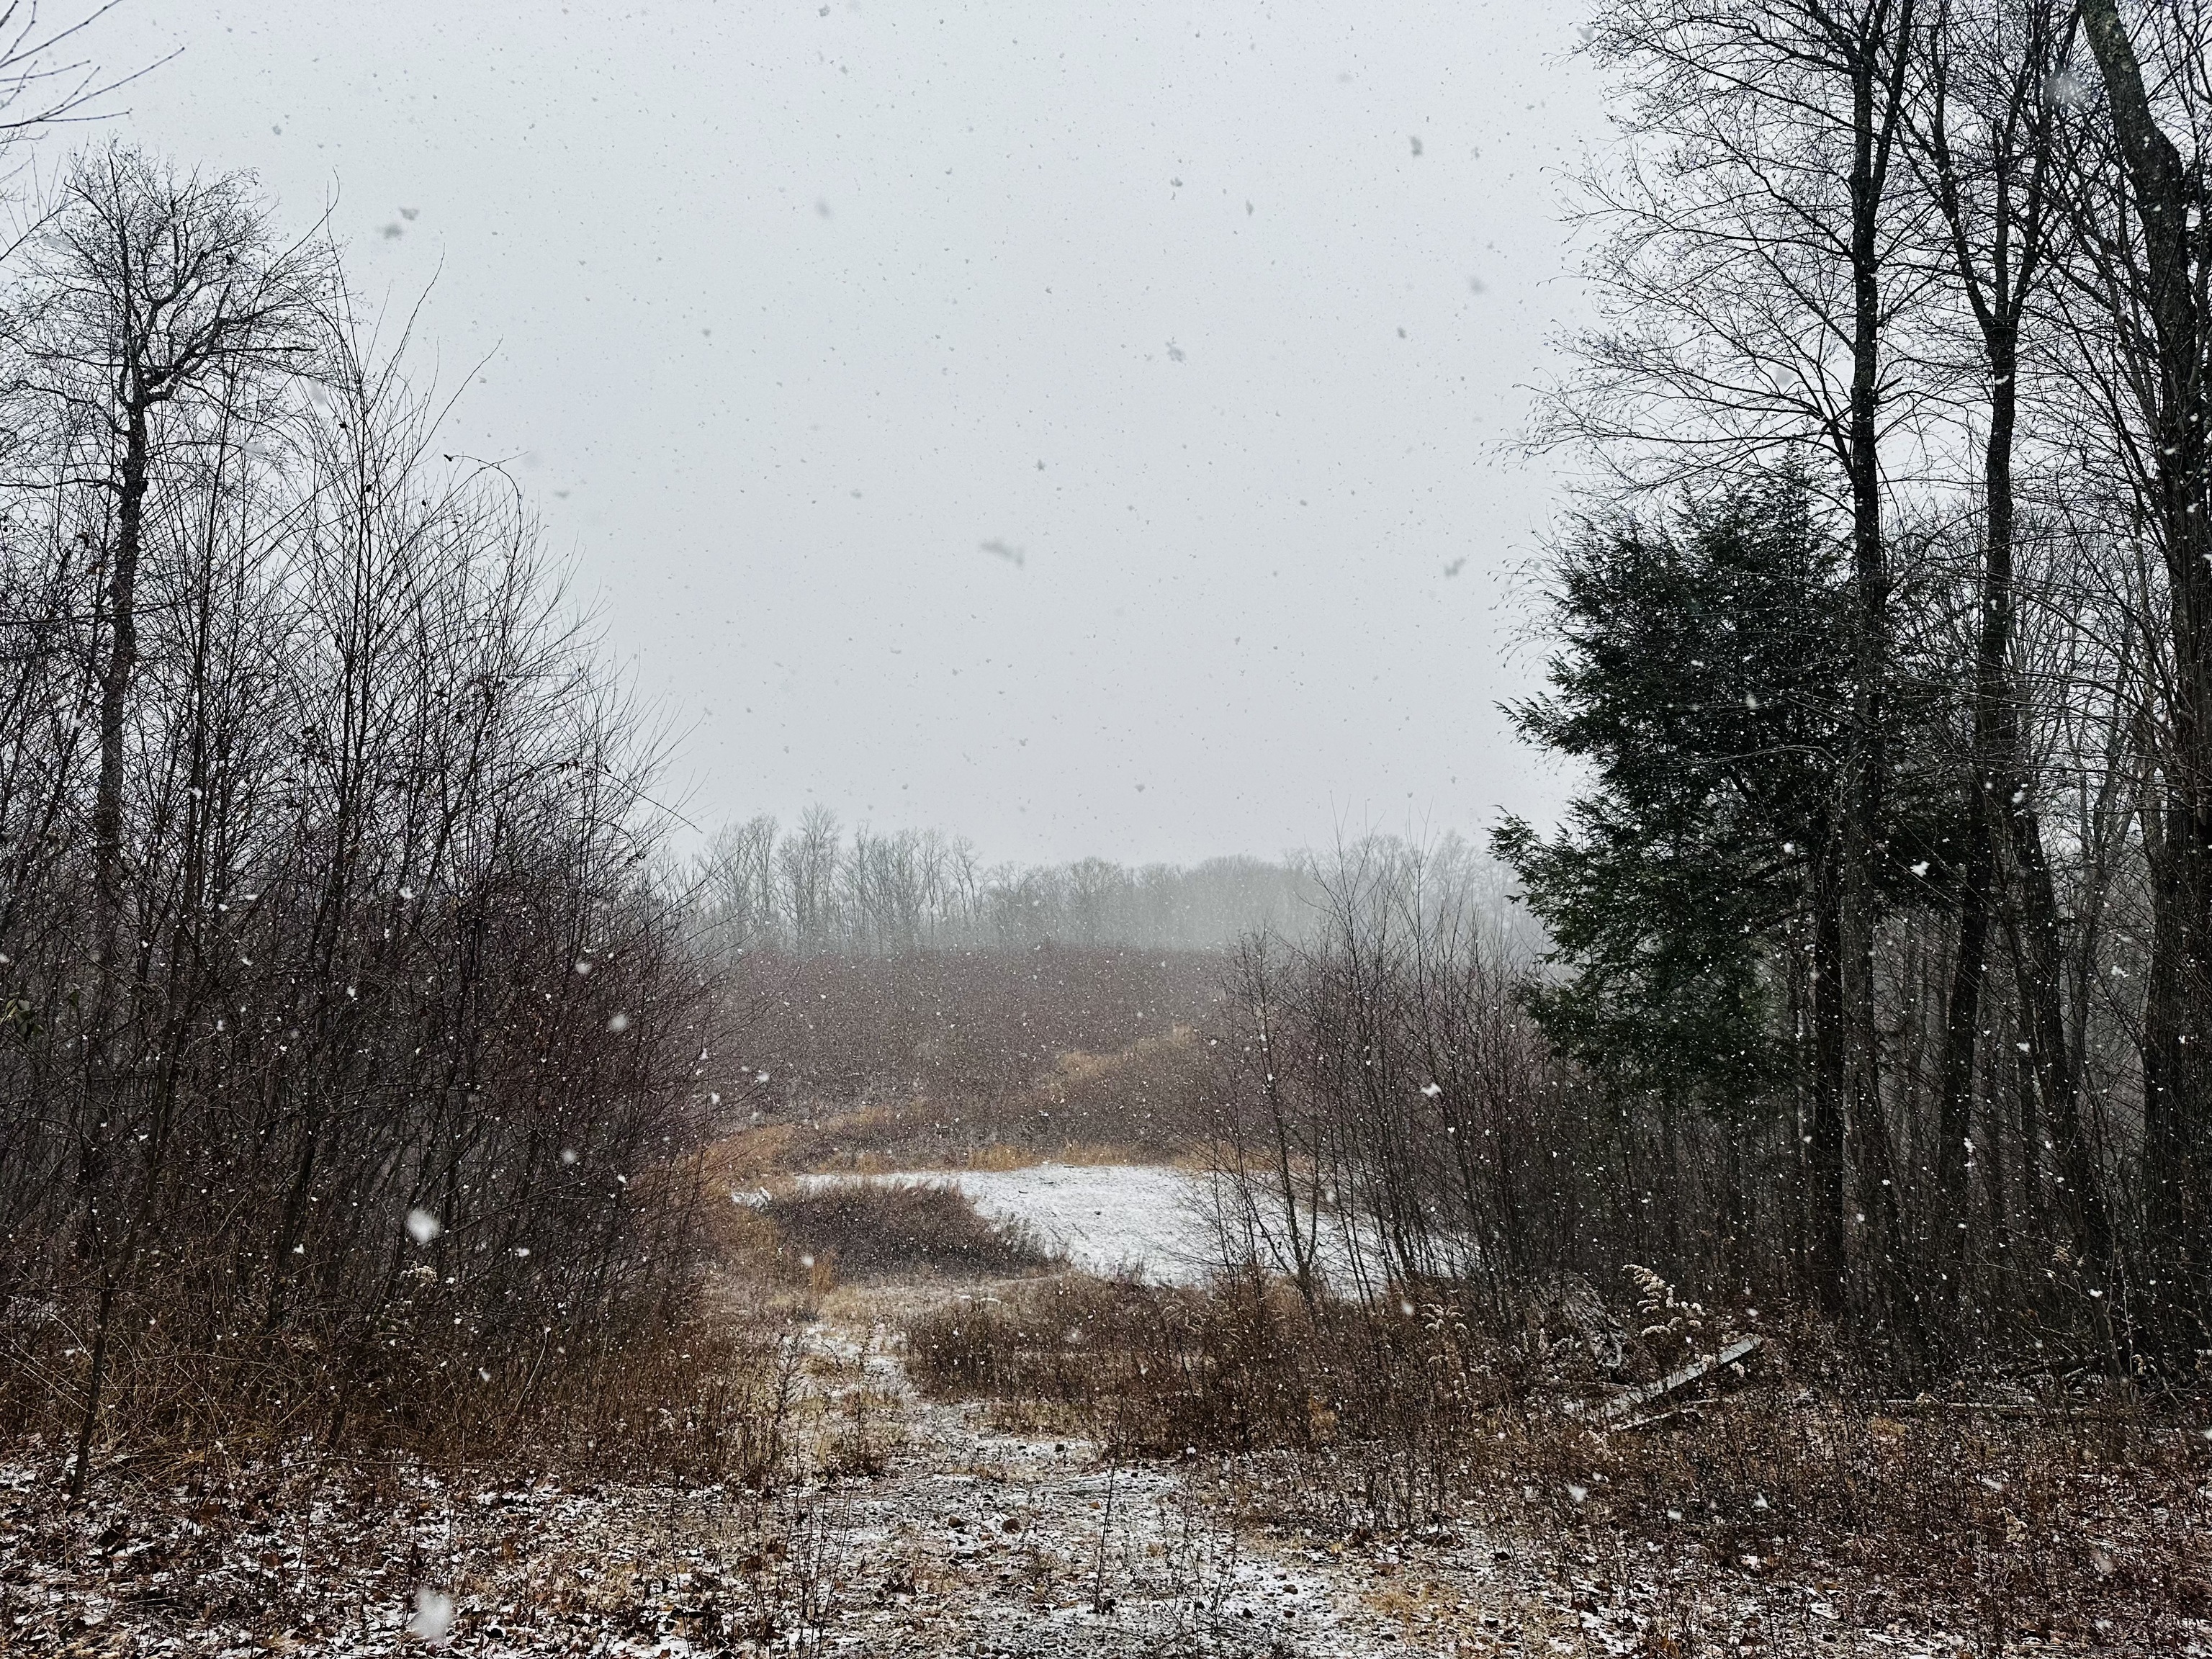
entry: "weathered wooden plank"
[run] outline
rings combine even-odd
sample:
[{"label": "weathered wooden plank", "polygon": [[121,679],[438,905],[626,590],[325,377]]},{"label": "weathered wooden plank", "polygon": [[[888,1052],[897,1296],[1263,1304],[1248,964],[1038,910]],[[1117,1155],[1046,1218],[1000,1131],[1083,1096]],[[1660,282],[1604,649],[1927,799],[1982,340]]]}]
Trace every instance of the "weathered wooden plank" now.
[{"label": "weathered wooden plank", "polygon": [[1601,1411],[1601,1417],[1611,1423],[1652,1401],[1666,1396],[1750,1355],[1763,1346],[1763,1337],[1747,1336],[1734,1340],[1715,1353],[1700,1358],[1652,1382],[1635,1386],[1608,1401]]}]

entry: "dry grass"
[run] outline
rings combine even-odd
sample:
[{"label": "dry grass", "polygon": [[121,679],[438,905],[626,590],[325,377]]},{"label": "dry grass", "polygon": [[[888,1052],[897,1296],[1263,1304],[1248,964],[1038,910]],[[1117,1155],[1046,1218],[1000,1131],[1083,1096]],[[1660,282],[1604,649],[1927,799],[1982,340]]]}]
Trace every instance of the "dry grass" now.
[{"label": "dry grass", "polygon": [[737,1130],[708,1148],[702,1165],[710,1181],[741,1189],[774,1182],[778,1176],[797,1173],[885,1174],[914,1170],[1012,1170],[1042,1164],[1097,1164],[1167,1161],[1187,1154],[1200,1133],[1196,1110],[1204,1048],[1193,1027],[1179,1026],[1166,1036],[1145,1038],[1115,1052],[1065,1051],[1040,1075],[1022,1085],[989,1093],[924,1096],[848,1109],[818,1102],[809,1118],[788,1118]]},{"label": "dry grass", "polygon": [[904,1325],[909,1373],[925,1391],[941,1398],[988,1398],[1011,1408],[1062,1413],[1072,1420],[1094,1418],[1118,1449],[1135,1454],[1178,1454],[1189,1444],[1207,1450],[1311,1444],[1308,1328],[1280,1291],[1255,1279],[1206,1292],[1067,1274],[1006,1290],[988,1302],[938,1304],[913,1315]]},{"label": "dry grass", "polygon": [[[781,1314],[761,1307],[708,1314],[646,1309],[599,1322],[586,1339],[550,1329],[535,1340],[489,1346],[461,1364],[397,1320],[376,1350],[294,1342],[241,1345],[234,1355],[177,1352],[158,1328],[136,1332],[115,1355],[103,1436],[94,1446],[93,1471],[164,1461],[218,1444],[237,1457],[269,1456],[304,1443],[341,1456],[402,1455],[431,1466],[518,1464],[578,1476],[774,1484],[789,1453],[789,1341]],[[67,1390],[15,1398],[7,1441],[31,1462],[60,1468],[70,1449],[76,1408]],[[16,1338],[20,1369],[65,1337],[36,1331]],[[64,1376],[67,1348],[58,1348],[46,1371]]]},{"label": "dry grass", "polygon": [[1050,1146],[999,1140],[961,1152],[938,1148],[927,1157],[897,1156],[894,1151],[842,1149],[808,1171],[879,1176],[923,1170],[1003,1172],[1034,1168],[1048,1164],[1064,1166],[1109,1166],[1148,1161],[1143,1149],[1122,1143],[1073,1142]]},{"label": "dry grass", "polygon": [[[790,1321],[799,1299],[757,1273],[743,1296],[717,1295],[708,1270],[713,1260],[774,1261],[774,1231],[726,1200],[703,1201],[692,1160],[641,1170],[631,1185],[640,1218],[621,1250],[593,1276],[573,1271],[546,1243],[502,1251],[504,1296],[438,1270],[426,1249],[392,1272],[372,1308],[311,1304],[274,1329],[252,1304],[208,1313],[224,1282],[224,1261],[151,1251],[139,1283],[118,1297],[89,1468],[93,1474],[224,1446],[236,1458],[293,1456],[305,1445],[326,1456],[403,1456],[438,1468],[514,1464],[589,1478],[775,1484],[787,1453]],[[0,1320],[0,1443],[54,1476],[74,1465],[74,1437],[83,1418],[89,1332],[81,1306],[19,1296]]]},{"label": "dry grass", "polygon": [[1052,1255],[1029,1230],[1016,1224],[988,1222],[956,1188],[929,1182],[863,1181],[823,1184],[785,1191],[758,1206],[758,1215],[777,1231],[785,1256],[799,1256],[811,1270],[834,1263],[835,1273],[854,1279],[923,1274],[1018,1274],[1050,1266]]}]

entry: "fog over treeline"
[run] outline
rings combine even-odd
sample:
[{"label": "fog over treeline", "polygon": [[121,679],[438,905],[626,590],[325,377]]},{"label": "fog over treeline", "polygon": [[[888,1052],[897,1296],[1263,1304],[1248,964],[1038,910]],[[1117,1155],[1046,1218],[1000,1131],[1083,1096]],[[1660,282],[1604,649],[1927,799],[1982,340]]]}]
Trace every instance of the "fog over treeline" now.
[{"label": "fog over treeline", "polygon": [[1208,858],[1193,865],[1126,865],[1097,855],[1061,864],[988,862],[969,837],[933,829],[878,830],[862,823],[848,829],[830,808],[814,805],[789,825],[763,814],[719,831],[696,865],[695,901],[707,940],[722,952],[884,955],[929,949],[975,950],[1041,945],[1120,945],[1174,951],[1222,951],[1252,933],[1304,937],[1323,903],[1327,866],[1362,859],[1405,865],[1432,896],[1496,896],[1502,891],[1490,860],[1456,833],[1418,848],[1392,836],[1368,836],[1324,854],[1301,850],[1272,860],[1243,854]]}]

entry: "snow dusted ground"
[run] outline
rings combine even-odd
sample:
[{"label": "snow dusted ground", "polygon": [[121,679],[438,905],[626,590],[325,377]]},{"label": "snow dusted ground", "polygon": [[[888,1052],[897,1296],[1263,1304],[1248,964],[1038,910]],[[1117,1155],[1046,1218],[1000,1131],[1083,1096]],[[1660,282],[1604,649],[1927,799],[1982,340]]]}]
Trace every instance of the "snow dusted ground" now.
[{"label": "snow dusted ground", "polygon": [[[1959,1609],[1951,1632],[1839,1584],[1766,1578],[1680,1553],[1492,1528],[1468,1514],[1405,1536],[1334,1535],[1290,1522],[1305,1474],[1287,1460],[1211,1458],[1111,1468],[1091,1442],[1002,1427],[988,1406],[932,1403],[911,1390],[886,1331],[916,1294],[946,1295],[943,1285],[849,1293],[807,1336],[816,1473],[770,1500],[732,1491],[525,1480],[495,1472],[375,1471],[315,1460],[226,1470],[192,1457],[156,1471],[106,1470],[97,1502],[70,1513],[52,1490],[52,1464],[0,1466],[0,1653],[38,1655],[240,1658],[272,1652],[354,1659],[441,1651],[501,1659],[562,1654],[630,1659],[785,1655],[928,1659],[1376,1659],[1383,1655],[1585,1659],[1732,1652],[1923,1659],[1990,1655],[1972,1609]],[[2008,1657],[2096,1652],[2102,1639],[2087,1631],[2056,1639],[2014,1635]],[[2200,1627],[2160,1652],[2200,1653]]]},{"label": "snow dusted ground", "polygon": [[[1990,1654],[1975,1610],[1910,1608],[1817,1573],[1796,1580],[1680,1546],[1613,1541],[1462,1512],[1407,1535],[1378,1537],[1311,1518],[1328,1510],[1311,1467],[1272,1455],[1111,1466],[1091,1441],[1001,1417],[991,1404],[930,1401],[909,1385],[893,1332],[921,1301],[993,1287],[937,1280],[837,1291],[806,1328],[805,1473],[779,1495],[634,1485],[298,1459],[240,1468],[200,1455],[105,1472],[95,1502],[71,1513],[52,1486],[58,1457],[0,1466],[0,1654],[244,1658],[272,1651],[355,1659],[441,1650],[496,1659],[561,1653],[627,1659],[787,1655],[930,1659],[1378,1659],[1383,1655],[1637,1659],[1700,1652],[1929,1659]],[[1194,1283],[1212,1255],[1204,1177],[1166,1168],[1050,1166],[878,1177],[956,1184],[987,1217],[1026,1223],[1085,1270]],[[2094,1652],[2104,1638],[2087,1632],[2007,1641],[2008,1657]],[[2200,1625],[2161,1651],[2205,1653]]]},{"label": "snow dusted ground", "polygon": [[[848,1323],[816,1325],[807,1335],[817,1472],[773,1500],[734,1492],[524,1480],[397,1465],[368,1475],[313,1457],[214,1474],[192,1460],[148,1478],[107,1471],[99,1501],[73,1513],[58,1498],[49,1468],[0,1466],[0,1653],[82,1656],[185,1655],[236,1659],[272,1651],[352,1659],[441,1650],[505,1659],[545,1654],[684,1657],[798,1653],[1006,1659],[1364,1659],[1396,1651],[1391,1619],[1331,1583],[1326,1551],[1282,1550],[1178,1466],[1107,1466],[1091,1442],[998,1431],[986,1407],[933,1404],[916,1396],[881,1333]],[[893,1290],[868,1305],[895,1313],[902,1293]]]},{"label": "snow dusted ground", "polygon": [[868,1176],[835,1175],[803,1177],[806,1182],[907,1182],[953,1187],[964,1194],[988,1220],[1024,1223],[1078,1269],[1103,1275],[1127,1274],[1167,1284],[1198,1284],[1217,1256],[1206,1181],[1200,1176],[1169,1166],[1047,1164],[1005,1171],[924,1170]]},{"label": "snow dusted ground", "polygon": [[[1042,1659],[1217,1655],[1243,1659],[1355,1659],[1399,1651],[1389,1620],[1340,1591],[1298,1551],[1285,1551],[1202,1490],[1194,1468],[1158,1465],[1109,1466],[1091,1442],[999,1431],[987,1406],[933,1404],[914,1393],[878,1328],[869,1339],[846,1330],[828,1335],[847,1370],[843,1390],[867,1385],[894,1403],[899,1448],[877,1478],[843,1484],[825,1503],[848,1559],[867,1563],[854,1583],[875,1587],[825,1632],[824,1651]],[[871,1299],[888,1311],[897,1304],[894,1291]]]}]

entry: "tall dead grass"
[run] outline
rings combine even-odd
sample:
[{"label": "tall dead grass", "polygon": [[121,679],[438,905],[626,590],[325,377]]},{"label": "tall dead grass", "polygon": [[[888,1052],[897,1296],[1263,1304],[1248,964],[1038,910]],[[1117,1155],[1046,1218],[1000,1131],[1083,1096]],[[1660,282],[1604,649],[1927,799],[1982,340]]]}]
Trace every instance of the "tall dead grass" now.
[{"label": "tall dead grass", "polygon": [[927,1090],[873,1097],[812,1093],[794,1097],[774,1119],[737,1129],[712,1144],[706,1160],[714,1176],[741,1187],[799,1172],[884,1174],[905,1170],[1010,1169],[1044,1163],[1091,1164],[1165,1161],[1186,1155],[1205,1138],[1199,1109],[1206,1047],[1195,1027],[1184,1024],[1113,1050],[1073,1048],[1030,1055],[1030,1074]]},{"label": "tall dead grass", "polygon": [[[546,1326],[537,1340],[462,1352],[431,1309],[398,1305],[371,1349],[294,1334],[281,1341],[246,1337],[228,1352],[179,1343],[157,1322],[131,1331],[112,1348],[106,1433],[94,1451],[94,1467],[161,1461],[219,1445],[236,1457],[310,1450],[345,1458],[401,1455],[433,1465],[507,1465],[585,1474],[771,1486],[782,1477],[792,1446],[793,1344],[779,1314],[763,1308],[739,1316],[685,1307],[642,1307],[595,1322],[581,1334]],[[79,1340],[65,1322],[33,1314],[9,1322],[0,1410],[11,1444],[59,1462],[67,1457],[79,1404],[68,1381]]]}]

